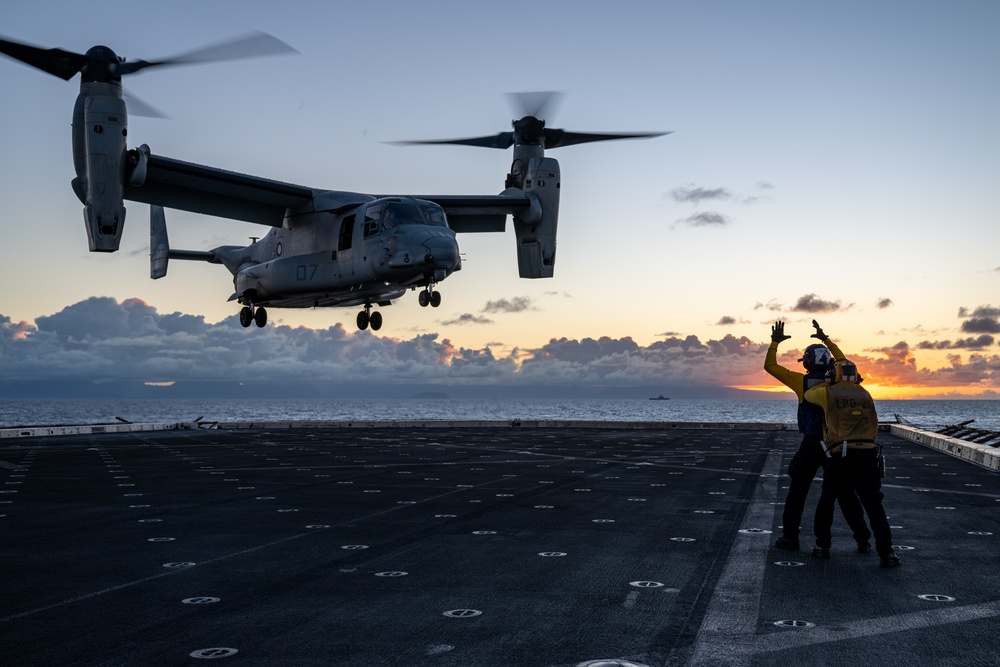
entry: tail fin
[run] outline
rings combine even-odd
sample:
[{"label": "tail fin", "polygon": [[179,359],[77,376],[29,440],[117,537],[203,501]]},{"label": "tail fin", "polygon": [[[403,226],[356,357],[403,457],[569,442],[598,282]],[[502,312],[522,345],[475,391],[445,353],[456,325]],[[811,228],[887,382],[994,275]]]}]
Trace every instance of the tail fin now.
[{"label": "tail fin", "polygon": [[170,251],[163,206],[150,205],[150,277],[155,280],[164,277],[167,272]]}]

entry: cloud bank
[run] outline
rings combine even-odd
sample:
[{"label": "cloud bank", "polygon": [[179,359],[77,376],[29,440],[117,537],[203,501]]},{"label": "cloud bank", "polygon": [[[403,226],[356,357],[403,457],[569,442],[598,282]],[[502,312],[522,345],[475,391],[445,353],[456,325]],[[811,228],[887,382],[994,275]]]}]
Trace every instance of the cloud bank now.
[{"label": "cloud bank", "polygon": [[[159,383],[244,384],[285,396],[291,387],[350,393],[360,387],[442,387],[466,394],[470,389],[496,388],[496,395],[540,395],[547,391],[633,390],[640,395],[649,387],[688,388],[698,396],[731,396],[731,387],[772,387],[777,384],[761,370],[768,341],[755,341],[730,334],[704,341],[696,336],[667,331],[661,340],[642,346],[629,337],[555,338],[537,349],[517,349],[498,357],[489,346],[479,349],[461,348],[434,332],[406,339],[377,335],[370,331],[347,332],[341,324],[322,329],[270,325],[262,329],[240,327],[233,317],[211,324],[202,317],[177,313],[162,314],[138,298],[120,302],[108,297],[92,297],[28,324],[0,315],[0,379],[6,396],[17,396],[18,388],[34,383],[49,387],[85,383]],[[912,348],[904,340],[890,347],[866,351],[872,356],[852,355],[871,382],[889,386],[947,387],[963,386],[985,391],[1000,389],[1000,355],[987,352],[995,342],[990,334],[956,340],[925,341]],[[966,361],[957,354],[948,355],[949,367],[933,370],[919,368],[912,349],[971,350]],[[788,368],[798,368],[799,349],[788,344],[779,358]],[[717,325],[727,326],[734,317],[724,316]]]}]

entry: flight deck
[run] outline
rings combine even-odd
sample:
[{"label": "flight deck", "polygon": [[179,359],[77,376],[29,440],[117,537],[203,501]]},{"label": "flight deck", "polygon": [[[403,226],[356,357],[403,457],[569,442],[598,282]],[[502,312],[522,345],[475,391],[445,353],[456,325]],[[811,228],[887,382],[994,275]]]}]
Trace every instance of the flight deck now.
[{"label": "flight deck", "polygon": [[998,473],[895,435],[881,434],[888,462],[883,491],[901,567],[880,570],[876,554],[858,554],[841,515],[835,516],[832,558],[823,561],[810,556],[811,516],[820,492],[818,478],[806,506],[800,552],[775,549],[787,479],[784,474],[800,435],[781,428],[635,428],[610,423],[577,427],[425,425],[421,427],[199,428],[18,438],[0,441],[0,652],[6,665],[266,665],[616,666],[721,665],[996,664],[1000,623]]}]

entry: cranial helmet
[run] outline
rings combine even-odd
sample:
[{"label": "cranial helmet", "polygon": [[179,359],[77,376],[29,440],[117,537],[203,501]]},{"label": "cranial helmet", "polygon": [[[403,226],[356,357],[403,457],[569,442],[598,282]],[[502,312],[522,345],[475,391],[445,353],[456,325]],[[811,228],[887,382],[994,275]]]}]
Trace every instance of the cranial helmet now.
[{"label": "cranial helmet", "polygon": [[850,382],[859,383],[861,379],[855,364],[848,360],[839,360],[834,362],[830,370],[828,371],[831,381],[835,383],[840,382]]},{"label": "cranial helmet", "polygon": [[824,370],[828,368],[833,360],[832,354],[828,348],[822,345],[816,344],[806,347],[803,357],[798,360],[802,363],[807,371],[813,371]]}]

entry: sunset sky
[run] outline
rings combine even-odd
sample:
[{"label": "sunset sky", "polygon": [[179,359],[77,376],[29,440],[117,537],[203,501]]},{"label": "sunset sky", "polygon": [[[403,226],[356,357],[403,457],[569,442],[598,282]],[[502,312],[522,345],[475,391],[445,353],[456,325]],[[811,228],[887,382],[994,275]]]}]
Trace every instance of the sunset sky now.
[{"label": "sunset sky", "polygon": [[[103,2],[6,0],[0,7],[0,37],[81,53],[102,43],[129,59],[165,57],[258,29],[272,33],[300,54],[151,71],[126,79],[126,90],[169,115],[168,121],[130,116],[129,144],[147,143],[156,154],[313,187],[396,194],[494,194],[502,190],[511,152],[440,146],[398,147],[386,141],[474,136],[506,131],[513,116],[504,93],[555,89],[566,94],[547,124],[577,131],[673,131],[663,138],[582,145],[550,151],[562,170],[558,259],[553,280],[518,279],[513,233],[460,236],[464,268],[441,284],[442,307],[421,309],[413,292],[386,309],[381,331],[356,332],[356,309],[270,310],[266,329],[239,327],[230,274],[218,265],[172,262],[168,278],[148,279],[148,206],[130,202],[124,239],[117,255],[88,254],[81,205],[69,187],[73,174],[69,124],[78,85],[1,58],[0,221],[7,256],[0,266],[0,381],[310,381],[523,386],[711,386],[786,391],[761,370],[773,321],[788,321],[782,361],[794,368],[816,320],[858,364],[876,398],[1000,396],[1000,2],[777,2],[403,2]],[[267,228],[168,210],[171,247],[196,250],[246,242]]]}]

